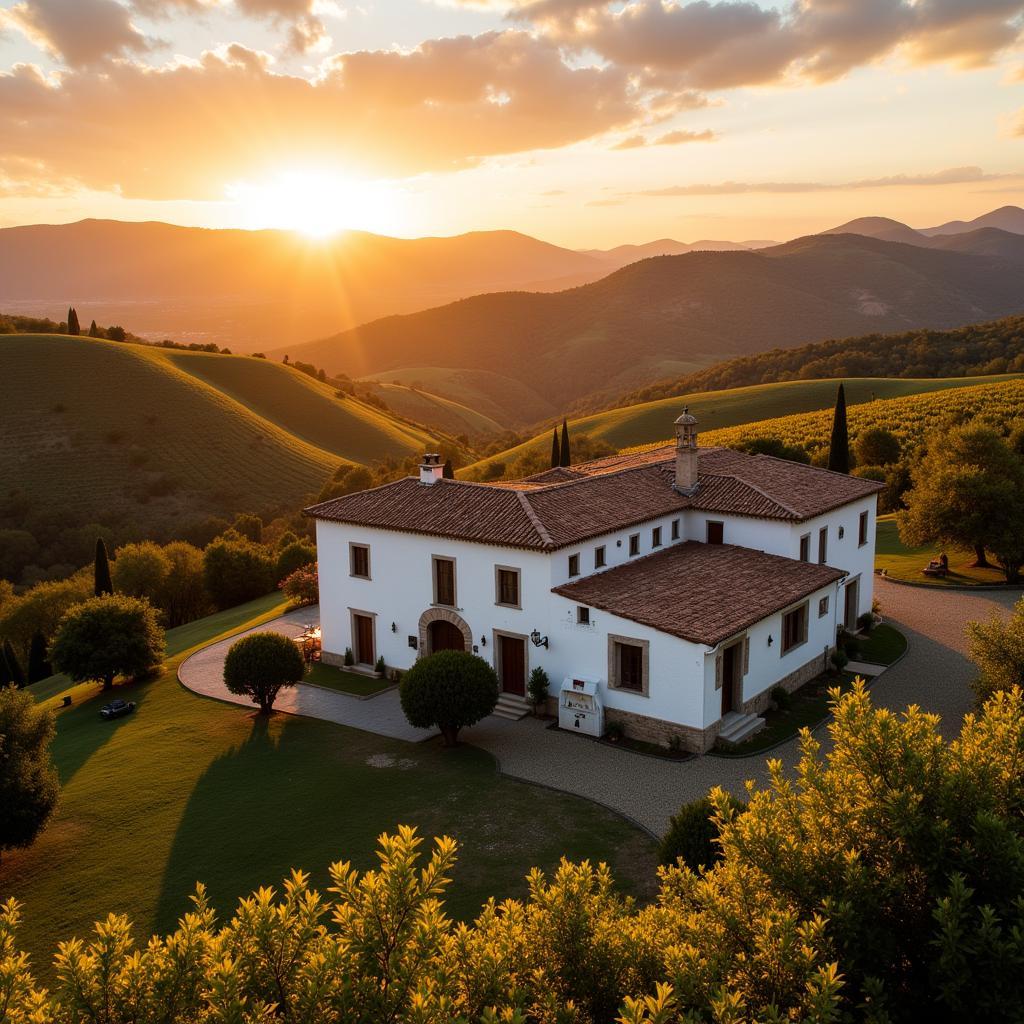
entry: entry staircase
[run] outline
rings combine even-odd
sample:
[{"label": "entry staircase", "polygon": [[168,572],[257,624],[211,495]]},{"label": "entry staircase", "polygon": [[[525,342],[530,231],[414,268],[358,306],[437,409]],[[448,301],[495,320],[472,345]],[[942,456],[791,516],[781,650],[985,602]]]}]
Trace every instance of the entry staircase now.
[{"label": "entry staircase", "polygon": [[723,745],[734,746],[740,744],[760,731],[766,724],[765,719],[751,714],[745,714],[735,711],[731,711],[722,717],[718,739]]},{"label": "entry staircase", "polygon": [[520,720],[531,712],[531,706],[524,698],[514,694],[502,692],[499,697],[493,714],[498,717],[510,720]]}]

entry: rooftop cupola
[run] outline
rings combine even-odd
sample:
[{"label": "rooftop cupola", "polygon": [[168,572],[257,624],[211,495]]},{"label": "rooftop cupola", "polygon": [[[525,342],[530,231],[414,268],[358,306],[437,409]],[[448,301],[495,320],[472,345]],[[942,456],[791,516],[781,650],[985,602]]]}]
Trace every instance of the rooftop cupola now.
[{"label": "rooftop cupola", "polygon": [[683,413],[675,420],[676,448],[675,479],[675,489],[682,494],[689,495],[696,493],[698,485],[697,419],[689,413],[688,407],[684,407]]},{"label": "rooftop cupola", "polygon": [[430,485],[442,479],[444,470],[439,453],[426,453],[423,457],[423,461],[419,468],[419,480],[421,484],[426,484]]}]

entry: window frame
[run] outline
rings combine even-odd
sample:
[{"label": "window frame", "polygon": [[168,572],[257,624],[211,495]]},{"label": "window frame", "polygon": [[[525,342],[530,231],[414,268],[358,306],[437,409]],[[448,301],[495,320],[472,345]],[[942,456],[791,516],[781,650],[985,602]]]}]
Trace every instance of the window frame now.
[{"label": "window frame", "polygon": [[577,605],[576,612],[576,624],[579,626],[591,626],[592,622],[590,616],[590,607],[583,605]]},{"label": "window frame", "polygon": [[[495,605],[499,607],[521,610],[522,606],[521,569],[512,566],[496,564],[494,568],[495,572]],[[503,574],[510,574],[515,579],[515,602],[509,602],[502,600],[502,580]]]},{"label": "window frame", "polygon": [[818,617],[822,618],[828,615],[830,603],[830,595],[825,595],[819,598],[818,607]]},{"label": "window frame", "polygon": [[580,576],[580,556],[578,552],[568,555],[567,561],[568,578],[574,578]]},{"label": "window frame", "polygon": [[827,524],[819,528],[818,535],[818,564],[827,564],[828,550],[828,537],[829,529]]},{"label": "window frame", "polygon": [[[780,657],[783,657],[807,643],[809,635],[809,614],[808,601],[805,601],[789,609],[782,614],[780,634]],[[801,615],[801,634],[799,639],[793,640],[788,636],[787,620],[796,615]]]},{"label": "window frame", "polygon": [[811,551],[810,547],[811,541],[811,533],[807,533],[800,536],[799,541],[799,549],[798,560],[805,563],[810,564],[811,560],[810,557]]},{"label": "window frame", "polygon": [[[610,689],[638,696],[649,697],[650,670],[650,642],[638,638],[612,634],[608,634],[608,684]],[[640,688],[621,686],[619,648],[623,645],[640,649]]]},{"label": "window frame", "polygon": [[662,547],[662,526],[657,526],[652,528],[652,548]]},{"label": "window frame", "polygon": [[868,543],[869,523],[870,511],[866,509],[859,514],[858,529],[858,547],[865,547]]},{"label": "window frame", "polygon": [[671,525],[671,541],[678,541],[681,535],[680,530],[680,519],[677,518],[672,520]]},{"label": "window frame", "polygon": [[[359,542],[349,542],[349,577],[359,579],[368,580],[372,580],[371,567],[371,558],[370,545]],[[366,566],[366,570],[365,574],[356,572],[356,552],[361,552],[365,554]]]},{"label": "window frame", "polygon": [[[455,609],[458,607],[457,598],[458,591],[456,558],[451,556],[432,554],[431,560],[433,596],[432,604],[438,607]],[[438,571],[438,565],[443,561],[451,564],[451,594],[452,600],[450,604],[440,601]]]},{"label": "window frame", "polygon": [[628,536],[628,557],[636,557],[640,555],[640,533],[636,533]]},{"label": "window frame", "polygon": [[594,570],[603,568],[607,566],[606,547],[605,545],[599,545],[594,548]]}]

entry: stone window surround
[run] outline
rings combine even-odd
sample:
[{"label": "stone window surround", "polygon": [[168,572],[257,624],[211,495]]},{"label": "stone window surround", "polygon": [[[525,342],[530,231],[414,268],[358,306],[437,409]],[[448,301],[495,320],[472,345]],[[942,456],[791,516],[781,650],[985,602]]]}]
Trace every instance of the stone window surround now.
[{"label": "stone window surround", "polygon": [[357,645],[356,616],[362,616],[370,619],[372,624],[373,640],[373,651],[375,658],[373,663],[360,662],[356,660],[355,665],[375,664],[379,652],[377,638],[377,613],[372,611],[349,607],[350,619],[350,626],[351,648],[354,658],[358,656]]},{"label": "stone window surround", "polygon": [[[371,548],[369,544],[349,541],[349,577],[358,579],[372,580]],[[354,553],[355,549],[361,549],[366,551],[366,557],[367,571],[365,575],[357,574],[354,570],[355,566]]]},{"label": "stone window surround", "polygon": [[720,642],[715,650],[715,690],[720,691],[723,685],[724,653],[726,649],[736,646],[740,646],[740,671],[739,676],[740,690],[742,696],[742,681],[749,672],[750,648],[750,633],[746,630]]},{"label": "stone window surround", "polygon": [[[431,553],[432,606],[442,608],[458,608],[457,560],[454,556]],[[452,563],[452,604],[445,604],[438,602],[436,565],[438,561],[447,561]]]},{"label": "stone window surround", "polygon": [[[780,617],[780,632],[779,645],[780,657],[784,657],[808,643],[809,637],[809,599],[805,599],[782,611]],[[788,615],[799,610],[802,606],[804,610],[803,639],[787,648],[785,646],[785,620]]]},{"label": "stone window surround", "polygon": [[501,677],[501,663],[499,637],[506,637],[523,641],[524,659],[524,684],[528,683],[530,672],[530,650],[531,644],[528,634],[522,634],[511,631],[494,628],[492,632],[492,661],[494,670],[498,677],[500,690],[504,693],[504,681]]},{"label": "stone window surround", "polygon": [[[608,634],[608,673],[607,677],[609,689],[643,698],[649,698],[650,678],[650,641],[628,636],[613,634]],[[616,648],[618,644],[625,644],[636,647],[640,647],[642,652],[642,689],[638,690],[619,686],[618,681],[619,668]]]},{"label": "stone window surround", "polygon": [[[496,564],[494,568],[495,582],[495,605],[500,607],[518,610],[522,610],[522,590],[521,569],[517,567],[505,565]],[[501,572],[509,572],[515,574],[516,578],[516,588],[517,602],[513,604],[506,603],[501,600],[501,587],[500,576]]]}]

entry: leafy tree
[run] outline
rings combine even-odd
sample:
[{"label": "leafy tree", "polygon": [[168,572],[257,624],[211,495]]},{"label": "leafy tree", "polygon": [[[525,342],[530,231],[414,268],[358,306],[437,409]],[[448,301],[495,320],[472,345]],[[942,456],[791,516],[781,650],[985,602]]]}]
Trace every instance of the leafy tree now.
[{"label": "leafy tree", "polygon": [[9,640],[5,639],[2,646],[3,656],[6,665],[10,683],[19,689],[24,687],[26,683],[26,677],[19,660],[13,647]]},{"label": "leafy tree", "polygon": [[100,338],[100,332],[97,326],[95,319],[92,319],[88,333],[89,338]]},{"label": "leafy tree", "polygon": [[567,467],[571,466],[571,455],[569,431],[566,419],[563,419],[560,447],[559,451],[560,457],[559,465],[563,467]]},{"label": "leafy tree", "polygon": [[172,628],[194,620],[206,614],[210,608],[210,599],[205,586],[203,551],[184,541],[175,541],[164,546],[162,550],[170,569],[157,596],[157,602],[165,615],[167,626]]},{"label": "leafy tree", "polygon": [[1024,534],[1024,465],[997,433],[988,427],[968,425],[938,431],[930,436],[925,454],[912,469],[912,488],[903,495],[906,509],[898,519],[901,540],[912,547],[932,543],[975,550],[977,566],[987,566],[986,548],[994,552],[1009,580],[1016,578],[1024,553],[1019,550]]},{"label": "leafy tree", "polygon": [[855,443],[855,452],[858,465],[885,466],[899,462],[902,452],[900,442],[892,432],[881,427],[872,427],[859,434]]},{"label": "leafy tree", "polygon": [[773,437],[764,438],[754,438],[740,444],[738,449],[754,455],[762,454],[807,465],[811,461],[806,449],[796,445],[787,445],[781,439]]},{"label": "leafy tree", "polygon": [[46,641],[41,633],[35,632],[31,638],[28,657],[27,682],[31,684],[46,678],[53,674],[52,667],[47,659],[47,648]]},{"label": "leafy tree", "polygon": [[123,327],[116,325],[111,325],[106,330],[106,335],[108,339],[118,342],[125,342],[127,335],[127,333]]},{"label": "leafy tree", "polygon": [[995,693],[1017,687],[1024,687],[1024,597],[1015,606],[1011,616],[1007,621],[994,611],[988,621],[969,621],[966,627],[969,655],[981,673],[972,686],[980,702],[984,702]]},{"label": "leafy tree", "polygon": [[297,569],[280,582],[279,588],[287,595],[294,606],[306,606],[316,604],[319,600],[319,590],[317,565],[314,561]]},{"label": "leafy tree", "polygon": [[206,589],[217,608],[232,607],[268,593],[274,589],[275,561],[266,549],[243,538],[222,537],[208,545],[203,554],[204,581]]},{"label": "leafy tree", "polygon": [[20,577],[25,566],[32,562],[39,551],[39,545],[35,538],[29,531],[21,529],[0,529],[0,577],[14,580]]},{"label": "leafy tree", "polygon": [[4,688],[10,686],[13,682],[13,678],[5,653],[4,644],[0,644],[0,688]]},{"label": "leafy tree", "polygon": [[[9,686],[0,688],[0,823],[0,851],[29,846],[46,825],[56,805],[59,794],[58,776],[51,759],[49,747],[55,733],[54,713],[39,708],[30,694]],[[0,940],[0,964],[9,965],[4,956],[7,951]],[[10,991],[5,984],[5,995]]]},{"label": "leafy tree", "polygon": [[[669,827],[659,844],[659,861],[665,865],[674,865],[679,860],[694,872],[709,867],[721,859],[721,850],[718,844],[719,834],[719,820],[716,814],[716,805],[707,797],[702,797],[685,804],[670,820]],[[739,813],[746,809],[746,804],[729,797],[733,811]]]},{"label": "leafy tree", "polygon": [[554,427],[552,433],[551,461],[550,463],[552,469],[561,465],[561,452],[557,427]]},{"label": "leafy tree", "polygon": [[102,537],[96,539],[94,562],[94,596],[100,596],[113,593],[113,588],[106,545]]},{"label": "leafy tree", "polygon": [[230,647],[224,663],[223,676],[226,687],[233,694],[248,696],[260,709],[260,714],[269,714],[280,690],[285,687],[291,687],[302,680],[305,670],[303,658],[294,641],[278,633],[270,632],[250,633],[237,641]]},{"label": "leafy tree", "polygon": [[846,406],[844,385],[840,383],[838,387],[832,427],[827,468],[833,471],[843,473],[850,473],[850,456]]},{"label": "leafy tree", "polygon": [[365,466],[343,465],[336,471],[331,480],[327,482],[318,497],[318,501],[325,501],[348,494],[367,489],[374,484],[373,476]]},{"label": "leafy tree", "polygon": [[255,543],[261,543],[262,539],[263,523],[259,516],[249,513],[241,513],[236,518],[231,528],[238,534]]},{"label": "leafy tree", "polygon": [[133,597],[145,598],[157,606],[171,568],[170,562],[159,545],[149,541],[143,542],[124,545],[117,549],[111,573],[115,591]]},{"label": "leafy tree", "polygon": [[80,335],[80,326],[77,312],[73,307],[69,307],[67,320],[68,332],[69,335],[76,336]]},{"label": "leafy tree", "polygon": [[47,641],[54,635],[64,615],[69,608],[87,599],[93,590],[90,575],[87,571],[64,580],[44,582],[37,584],[0,607],[0,635],[8,638],[19,653],[27,654],[33,635],[40,632]]},{"label": "leafy tree", "polygon": [[94,680],[103,682],[105,691],[111,689],[116,676],[137,677],[148,673],[161,663],[165,646],[164,630],[157,624],[155,611],[147,601],[119,594],[92,598],[73,608],[64,617],[51,648],[51,659],[54,667],[76,681]]},{"label": "leafy tree", "polygon": [[285,579],[297,570],[316,561],[317,553],[315,546],[309,543],[297,540],[280,550],[277,557],[275,569],[275,577],[279,583]]},{"label": "leafy tree", "polygon": [[498,700],[498,679],[494,670],[484,659],[465,651],[443,650],[421,658],[403,675],[400,687],[400,700],[403,711],[411,725],[421,728],[438,727],[446,746],[455,746],[460,728],[474,724],[492,712]]}]

